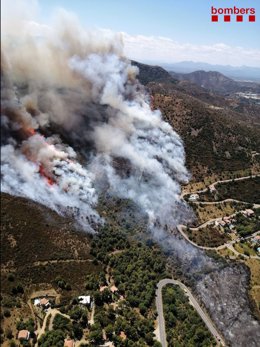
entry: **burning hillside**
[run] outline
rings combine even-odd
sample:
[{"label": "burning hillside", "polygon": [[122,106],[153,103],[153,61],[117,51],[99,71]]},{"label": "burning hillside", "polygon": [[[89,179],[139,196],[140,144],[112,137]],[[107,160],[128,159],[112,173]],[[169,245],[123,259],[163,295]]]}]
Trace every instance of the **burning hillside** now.
[{"label": "burning hillside", "polygon": [[179,198],[181,181],[187,181],[188,175],[184,164],[185,158],[182,141],[169,125],[162,120],[160,112],[151,110],[148,97],[136,79],[138,71],[123,55],[122,42],[120,36],[101,31],[89,32],[84,31],[75,20],[63,14],[44,37],[39,38],[21,29],[19,36],[3,32],[1,73],[2,77],[1,91],[2,99],[2,108],[1,115],[4,134],[1,148],[2,154],[2,191],[15,195],[24,196],[46,205],[63,214],[72,213],[86,229],[91,230],[101,220],[95,210],[99,195],[108,191],[111,195],[131,199],[148,214],[151,227],[155,223],[176,225],[179,219],[178,213],[181,203]]}]

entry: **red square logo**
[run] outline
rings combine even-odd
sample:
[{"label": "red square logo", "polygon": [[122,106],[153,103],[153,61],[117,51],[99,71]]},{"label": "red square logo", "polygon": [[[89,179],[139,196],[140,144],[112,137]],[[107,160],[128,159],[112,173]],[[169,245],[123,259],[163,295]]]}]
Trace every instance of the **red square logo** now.
[{"label": "red square logo", "polygon": [[224,22],[230,22],[231,17],[229,16],[231,15],[224,15]]},{"label": "red square logo", "polygon": [[249,15],[249,16],[248,19],[249,17],[249,22],[255,22],[255,15]]},{"label": "red square logo", "polygon": [[236,21],[239,22],[243,22],[243,16],[241,15],[237,15],[236,17]]},{"label": "red square logo", "polygon": [[211,18],[212,22],[218,22],[218,15],[212,15],[212,20]]}]

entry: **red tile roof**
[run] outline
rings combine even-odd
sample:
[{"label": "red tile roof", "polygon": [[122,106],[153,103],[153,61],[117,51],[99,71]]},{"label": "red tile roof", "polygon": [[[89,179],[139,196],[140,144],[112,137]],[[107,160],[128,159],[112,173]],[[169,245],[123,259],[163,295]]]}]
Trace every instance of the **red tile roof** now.
[{"label": "red tile roof", "polygon": [[29,331],[27,330],[20,330],[18,333],[18,339],[28,340],[30,335]]}]

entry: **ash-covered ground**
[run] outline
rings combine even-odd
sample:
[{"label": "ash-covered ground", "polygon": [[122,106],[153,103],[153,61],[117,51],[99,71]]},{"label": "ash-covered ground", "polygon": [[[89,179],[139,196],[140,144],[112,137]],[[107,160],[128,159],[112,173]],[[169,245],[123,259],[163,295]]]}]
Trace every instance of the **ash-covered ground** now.
[{"label": "ash-covered ground", "polygon": [[251,303],[248,295],[250,276],[248,268],[244,264],[233,262],[228,262],[221,258],[213,258],[205,253],[204,251],[195,247],[189,243],[180,235],[174,233],[166,237],[162,242],[163,247],[166,247],[169,262],[173,268],[177,267],[182,280],[185,280],[192,288],[199,301],[203,304],[218,329],[223,336],[228,346],[241,347],[255,347],[259,346],[260,336],[260,325],[258,320],[253,314],[251,310]]},{"label": "ash-covered ground", "polygon": [[229,265],[218,271],[215,271],[204,276],[196,285],[196,291],[198,296],[203,303],[218,328],[222,333],[228,343],[232,346],[240,347],[249,346],[255,347],[259,346],[260,338],[260,326],[258,321],[254,318],[250,309],[250,304],[248,295],[249,283],[249,273],[245,266],[241,264],[235,264],[233,265]]}]

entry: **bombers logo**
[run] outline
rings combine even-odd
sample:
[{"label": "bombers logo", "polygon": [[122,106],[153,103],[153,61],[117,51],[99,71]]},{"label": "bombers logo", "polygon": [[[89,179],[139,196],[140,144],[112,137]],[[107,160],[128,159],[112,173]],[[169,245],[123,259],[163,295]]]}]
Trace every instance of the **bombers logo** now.
[{"label": "bombers logo", "polygon": [[251,22],[255,22],[255,8],[239,8],[235,6],[234,7],[224,8],[215,8],[213,5],[211,8],[211,21],[213,22],[217,22],[219,21],[219,17],[223,16],[224,22],[231,22],[231,17],[234,18],[235,16],[235,21],[238,22],[243,22],[244,20],[247,21]]}]

